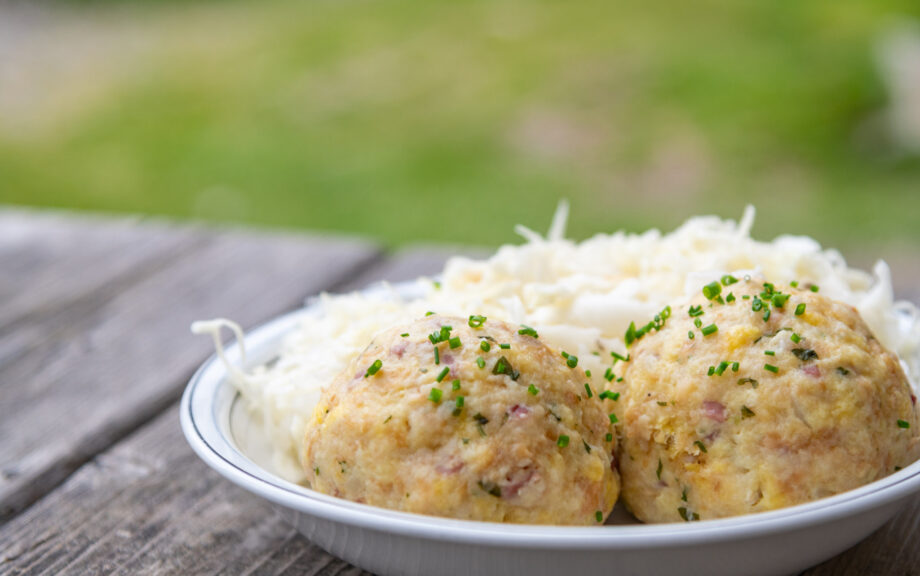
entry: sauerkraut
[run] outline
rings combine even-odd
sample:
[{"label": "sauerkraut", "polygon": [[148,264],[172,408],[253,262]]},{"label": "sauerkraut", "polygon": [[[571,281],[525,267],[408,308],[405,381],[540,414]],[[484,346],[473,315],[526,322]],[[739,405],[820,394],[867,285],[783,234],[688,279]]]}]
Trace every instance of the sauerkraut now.
[{"label": "sauerkraut", "polygon": [[[439,279],[421,278],[406,286],[383,286],[375,290],[339,295],[323,294],[307,304],[320,310],[285,338],[278,360],[247,373],[235,368],[227,371],[251,410],[259,412],[274,449],[274,472],[294,482],[304,481],[297,456],[320,391],[367,346],[377,332],[422,317],[429,311],[461,317],[477,314],[535,328],[546,343],[580,357],[582,366],[599,379],[610,364],[610,351],[625,354],[624,334],[631,322],[645,322],[669,303],[697,292],[700,286],[725,274],[761,276],[784,285],[794,281],[816,285],[825,296],[853,305],[884,346],[898,354],[915,389],[920,371],[920,316],[914,304],[894,301],[889,266],[878,260],[871,273],[848,267],[840,252],[822,248],[812,237],[781,236],[768,243],[751,238],[755,210],[748,206],[739,222],[708,216],[692,218],[668,235],[653,229],[637,235],[618,231],[577,242],[564,238],[568,205],[561,203],[546,237],[520,225],[515,229],[525,240],[524,244],[503,246],[491,257],[482,261],[459,257],[449,259]],[[195,324],[193,331],[213,334],[220,352],[219,328],[232,322],[221,320]],[[416,297],[403,298],[408,291]]]}]

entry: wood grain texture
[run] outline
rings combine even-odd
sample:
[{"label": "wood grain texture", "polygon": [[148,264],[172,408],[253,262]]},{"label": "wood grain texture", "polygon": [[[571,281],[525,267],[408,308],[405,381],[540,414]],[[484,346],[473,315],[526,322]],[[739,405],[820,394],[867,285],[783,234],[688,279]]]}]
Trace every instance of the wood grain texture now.
[{"label": "wood grain texture", "polygon": [[[177,406],[172,407],[162,416],[81,467],[65,483],[0,528],[0,542],[5,542],[0,557],[0,574],[210,574],[214,573],[292,575],[365,574],[358,569],[329,555],[306,541],[266,502],[230,484],[208,469],[189,448],[179,429]],[[361,281],[360,286],[380,280],[403,280],[438,271],[452,251],[448,249],[411,248],[365,269],[351,282],[341,283],[344,288]]]},{"label": "wood grain texture", "polygon": [[[227,315],[248,326],[300,305],[306,296],[341,282],[379,257],[376,247],[351,240],[221,231],[156,223],[126,223],[72,218],[63,223],[57,218],[20,212],[3,216],[4,232],[0,234],[0,270],[10,261],[18,273],[4,275],[1,289],[9,297],[0,316],[0,442],[0,522],[48,491],[82,463],[170,405],[211,344],[205,338],[190,338],[189,324],[196,319]],[[121,252],[139,252],[138,258]]]},{"label": "wood grain texture", "polygon": [[15,575],[113,574],[118,575],[190,574],[359,575],[363,572],[309,544],[265,501],[234,486],[206,467],[187,445],[179,427],[178,406],[173,406],[150,424],[86,464],[57,489],[0,528],[0,574]]}]

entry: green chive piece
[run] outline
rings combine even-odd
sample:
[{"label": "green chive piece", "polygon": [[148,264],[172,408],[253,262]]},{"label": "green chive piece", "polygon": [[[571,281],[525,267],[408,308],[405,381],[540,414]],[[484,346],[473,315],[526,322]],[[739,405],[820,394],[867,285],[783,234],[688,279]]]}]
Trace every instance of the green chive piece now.
[{"label": "green chive piece", "polygon": [[557,442],[557,446],[561,447],[562,448],[567,447],[569,443],[569,436],[565,435],[560,435],[558,438]]},{"label": "green chive piece", "polygon": [[584,385],[586,392],[587,396],[589,399],[593,397],[593,392],[590,387],[589,383],[585,383]]},{"label": "green chive piece", "polygon": [[367,369],[364,377],[367,378],[376,374],[377,374],[382,367],[382,360],[376,359]]},{"label": "green chive piece", "polygon": [[539,394],[539,390],[534,384],[530,384],[528,387],[528,391],[531,395],[535,396]]},{"label": "green chive piece", "polygon": [[663,465],[661,459],[659,458],[656,472],[656,476],[659,481],[661,478],[661,474],[663,467]]},{"label": "green chive piece", "polygon": [[449,339],[449,346],[451,349],[455,349],[461,346],[461,341],[460,337],[454,337]]},{"label": "green chive piece", "polygon": [[691,317],[696,317],[700,316],[704,314],[701,304],[696,306],[690,306],[687,314]]},{"label": "green chive piece", "polygon": [[444,367],[441,372],[440,372],[436,378],[436,382],[441,382],[447,375],[449,373],[450,369],[449,367]]},{"label": "green chive piece", "polygon": [[605,436],[605,440],[606,442],[610,442],[613,440],[613,436],[612,433],[607,433]]},{"label": "green chive piece", "polygon": [[595,519],[598,523],[602,523],[603,521],[603,515],[602,511],[599,510],[595,512]]},{"label": "green chive piece", "polygon": [[400,336],[404,338],[409,336],[409,333],[402,333]]},{"label": "green chive piece", "polygon": [[511,377],[511,379],[516,381],[521,374],[517,371],[516,371],[506,357],[501,356],[493,367],[492,374],[499,375],[503,374]]},{"label": "green chive piece", "polygon": [[688,501],[687,497],[687,493],[688,489],[685,485],[682,490],[681,500],[684,502]]},{"label": "green chive piece", "polygon": [[718,328],[715,324],[711,324],[701,329],[703,336],[708,336],[713,334],[717,332]]},{"label": "green chive piece", "polygon": [[665,401],[657,401],[657,405],[660,406],[667,406],[667,402]]},{"label": "green chive piece", "polygon": [[578,360],[577,356],[571,355],[570,354],[566,360],[566,363],[569,368],[574,368],[578,365]]},{"label": "green chive piece", "polygon": [[806,310],[806,305],[805,303],[802,303],[798,304],[795,310],[795,314],[796,316],[800,316],[804,314]]},{"label": "green chive piece", "polygon": [[783,308],[790,297],[790,295],[777,293],[774,294],[772,299],[773,301],[773,305],[778,308]]},{"label": "green chive piece", "polygon": [[427,317],[435,314],[435,312],[431,311],[427,311],[425,315]]},{"label": "green chive piece", "polygon": [[911,424],[907,421],[898,418],[897,423],[898,427],[902,429],[909,429]]},{"label": "green chive piece", "polygon": [[721,285],[717,282],[713,282],[703,287],[702,292],[707,300],[712,300],[721,293]]},{"label": "green chive piece", "polygon": [[745,405],[743,405],[741,409],[742,419],[747,419],[747,418],[755,416],[755,412]]},{"label": "green chive piece", "polygon": [[811,292],[816,293],[819,291],[819,286],[817,285],[811,285],[810,288]]},{"label": "green chive piece", "polygon": [[434,349],[434,363],[437,365],[441,364],[440,363],[439,349],[436,346]]},{"label": "green chive piece", "polygon": [[485,368],[485,360],[481,357],[477,357],[476,362],[480,369]]},{"label": "green chive piece", "polygon": [[612,368],[607,368],[604,377],[608,382],[613,380],[615,378],[615,374],[613,373]]},{"label": "green chive piece", "polygon": [[702,453],[707,453],[708,451],[706,447],[700,440],[694,442],[694,445],[698,447]]},{"label": "green chive piece", "polygon": [[468,321],[468,325],[472,328],[479,328],[487,321],[487,317],[479,315],[470,315]]},{"label": "green chive piece", "polygon": [[585,373],[586,377],[591,378],[592,375],[591,370],[585,370]]},{"label": "green chive piece", "polygon": [[498,346],[502,349],[509,349],[511,348],[511,344],[509,343],[502,343]]},{"label": "green chive piece", "polygon": [[461,387],[461,383],[459,379],[455,379],[452,383],[452,389],[455,391],[460,389]]},{"label": "green chive piece", "polygon": [[536,330],[531,327],[524,325],[520,325],[523,327],[517,331],[519,335],[524,335],[531,336],[534,338],[538,338],[538,334]]},{"label": "green chive piece", "polygon": [[734,372],[738,372],[740,368],[740,363],[738,362],[733,362],[731,368],[732,371]]},{"label": "green chive piece", "polygon": [[694,321],[694,326],[699,329],[702,328],[702,321],[700,318],[696,318]]},{"label": "green chive piece", "polygon": [[465,400],[464,396],[458,396],[455,401],[455,404],[457,408],[461,408],[464,406]]},{"label": "green chive piece", "polygon": [[489,352],[491,348],[491,344],[486,340],[481,340],[480,345],[480,349],[484,352]]},{"label": "green chive piece", "polygon": [[618,422],[618,419],[615,413],[610,413],[608,416],[611,424],[614,424]]},{"label": "green chive piece", "polygon": [[686,521],[686,522],[697,521],[700,519],[699,514],[694,512],[690,512],[684,507],[679,507],[678,511],[682,519]]},{"label": "green chive piece", "polygon": [[778,367],[770,364],[764,364],[764,369],[773,373],[778,373],[779,371]]},{"label": "green chive piece", "polygon": [[715,366],[709,366],[707,374],[708,376],[712,376],[715,374],[715,370],[716,370]]},{"label": "green chive piece", "polygon": [[794,288],[796,288],[799,286],[799,282],[794,280],[790,282],[790,286]]},{"label": "green chive piece", "polygon": [[763,316],[763,321],[766,322],[770,319],[771,315],[771,309],[767,307],[764,311]]},{"label": "green chive piece", "polygon": [[726,298],[726,302],[731,303],[736,301],[736,298],[733,293],[730,292]]},{"label": "green chive piece", "polygon": [[440,403],[442,395],[442,391],[438,388],[431,388],[428,399],[435,403]]},{"label": "green chive piece", "polygon": [[770,356],[775,356],[775,351],[771,350],[766,350],[765,349],[764,354]]},{"label": "green chive piece", "polygon": [[721,279],[721,281],[722,285],[727,286],[734,284],[738,282],[737,278],[736,278],[731,275],[723,275]]},{"label": "green chive piece", "polygon": [[799,343],[802,339],[798,334],[793,332],[793,333],[790,338],[794,343]]},{"label": "green chive piece", "polygon": [[722,361],[715,370],[715,374],[721,376],[730,365],[730,363],[726,361]]},{"label": "green chive piece", "polygon": [[609,390],[605,390],[597,396],[601,399],[609,399],[614,401],[618,400],[620,396],[620,392],[613,392]]},{"label": "green chive piece", "polygon": [[586,453],[590,454],[591,452],[591,448],[584,439],[583,442],[583,446],[586,452]]},{"label": "green chive piece", "polygon": [[752,378],[742,378],[737,381],[738,386],[739,385],[743,385],[749,383],[752,385],[752,388],[757,388],[758,385],[758,381]]},{"label": "green chive piece", "polygon": [[629,348],[637,339],[637,332],[636,327],[634,322],[631,322],[625,334],[624,339],[626,347]]},{"label": "green chive piece", "polygon": [[694,335],[693,331],[688,331],[688,339],[693,340],[695,337],[695,333]]}]

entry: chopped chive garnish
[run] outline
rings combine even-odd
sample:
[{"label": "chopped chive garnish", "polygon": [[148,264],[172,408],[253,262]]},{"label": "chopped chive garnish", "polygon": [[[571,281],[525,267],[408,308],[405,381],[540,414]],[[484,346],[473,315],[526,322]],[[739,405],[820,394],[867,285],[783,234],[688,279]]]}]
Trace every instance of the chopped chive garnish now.
[{"label": "chopped chive garnish", "polygon": [[589,383],[585,383],[584,385],[586,392],[587,396],[589,399],[593,397],[593,392],[590,387]]},{"label": "chopped chive garnish", "polygon": [[501,356],[493,367],[492,374],[498,375],[503,374],[509,376],[512,380],[516,381],[521,373],[514,369],[507,357]]},{"label": "chopped chive garnish", "polygon": [[591,370],[585,370],[585,373],[586,377],[591,378],[592,375]]},{"label": "chopped chive garnish", "polygon": [[731,303],[737,300],[733,293],[730,292],[726,298],[726,302]]},{"label": "chopped chive garnish", "polygon": [[566,435],[560,435],[558,438],[557,442],[557,446],[558,446],[562,448],[567,447],[569,443],[570,438]]},{"label": "chopped chive garnish", "polygon": [[502,343],[498,346],[502,349],[509,349],[511,348],[511,344],[509,343]]},{"label": "chopped chive garnish", "polygon": [[658,464],[656,471],[656,476],[659,481],[661,478],[661,474],[663,467],[663,465],[661,460],[659,457]]},{"label": "chopped chive garnish", "polygon": [[626,362],[630,360],[630,359],[629,355],[625,356],[625,357],[618,353],[614,351],[611,351],[611,355],[615,360],[614,364],[617,361],[621,361]]},{"label": "chopped chive garnish", "polygon": [[748,300],[752,297],[749,295],[742,295],[742,299],[744,300]]},{"label": "chopped chive garnish", "polygon": [[705,453],[709,452],[708,451],[706,447],[700,440],[694,442],[694,445],[698,447],[699,448],[701,452]]},{"label": "chopped chive garnish", "polygon": [[530,384],[528,387],[528,391],[531,395],[535,396],[539,394],[539,390],[534,384]]},{"label": "chopped chive garnish", "polygon": [[679,507],[678,511],[682,519],[687,522],[696,521],[700,519],[698,513],[692,512],[688,512],[687,508],[683,507]]},{"label": "chopped chive garnish", "polygon": [[715,374],[721,376],[730,365],[730,363],[726,361],[722,361],[715,370]]},{"label": "chopped chive garnish", "polygon": [[772,299],[773,301],[773,305],[778,308],[783,308],[790,297],[790,295],[777,293],[774,294]]},{"label": "chopped chive garnish", "polygon": [[625,334],[624,339],[626,347],[629,348],[633,342],[637,339],[637,333],[635,323],[631,322]]},{"label": "chopped chive garnish", "polygon": [[734,284],[738,282],[737,278],[736,278],[731,275],[723,275],[721,279],[721,281],[722,285],[727,286]]},{"label": "chopped chive garnish", "polygon": [[797,288],[799,284],[799,282],[794,280],[790,282],[790,286],[794,288]]},{"label": "chopped chive garnish", "polygon": [[455,405],[457,408],[461,408],[464,406],[465,400],[464,396],[458,396],[455,401]]},{"label": "chopped chive garnish", "polygon": [[660,406],[667,406],[667,402],[665,401],[657,401],[657,405]]},{"label": "chopped chive garnish", "polygon": [[596,522],[601,523],[603,522],[603,515],[602,511],[599,510],[595,512],[595,518]]},{"label": "chopped chive garnish", "polygon": [[752,303],[752,311],[756,312],[760,311],[763,307],[763,302],[756,296],[755,296]]},{"label": "chopped chive garnish", "polygon": [[703,287],[702,292],[707,300],[712,300],[721,293],[721,285],[717,282],[713,282]]},{"label": "chopped chive garnish", "polygon": [[707,374],[708,376],[712,376],[715,374],[715,370],[716,370],[715,366],[709,366]]},{"label": "chopped chive garnish", "polygon": [[771,350],[766,350],[765,349],[764,354],[770,356],[775,356],[775,351]]},{"label": "chopped chive garnish", "polygon": [[607,433],[605,437],[605,441],[607,442],[611,442],[613,440],[613,436],[612,433]]},{"label": "chopped chive garnish", "polygon": [[461,346],[461,341],[460,337],[454,337],[449,339],[449,346],[451,349],[455,349]]},{"label": "chopped chive garnish", "polygon": [[745,405],[743,405],[741,409],[742,419],[744,419],[755,416],[755,412]]},{"label": "chopped chive garnish", "polygon": [[479,315],[470,315],[468,321],[468,325],[472,328],[479,328],[487,321],[487,317]]},{"label": "chopped chive garnish", "polygon": [[767,307],[764,311],[763,316],[763,321],[766,322],[770,319],[771,315],[771,309]]},{"label": "chopped chive garnish", "polygon": [[802,303],[798,304],[795,310],[795,314],[796,316],[800,316],[804,314],[806,310],[806,305],[805,303]]},{"label": "chopped chive garnish", "polygon": [[711,324],[707,326],[700,329],[703,335],[704,336],[708,336],[713,334],[717,332],[718,328],[715,324]]},{"label": "chopped chive garnish", "polygon": [[700,318],[696,318],[694,321],[694,326],[699,329],[702,328],[702,321]]},{"label": "chopped chive garnish", "polygon": [[435,314],[435,312],[431,311],[427,311],[425,315],[427,317]]},{"label": "chopped chive garnish", "polygon": [[791,340],[795,343],[799,343],[802,339],[798,334],[793,332],[793,333],[790,337]]},{"label": "chopped chive garnish", "polygon": [[501,498],[501,489],[498,485],[491,481],[485,480],[480,480],[478,483],[481,489],[485,492],[495,497]]},{"label": "chopped chive garnish", "polygon": [[523,327],[517,331],[519,335],[524,335],[531,336],[538,339],[538,334],[536,330],[531,327],[524,325],[520,325]]},{"label": "chopped chive garnish", "polygon": [[440,372],[436,378],[436,382],[441,382],[447,375],[449,373],[450,369],[449,367],[444,367],[441,372]]},{"label": "chopped chive garnish", "polygon": [[435,403],[440,403],[442,395],[442,391],[438,388],[431,388],[428,399]]},{"label": "chopped chive garnish", "polygon": [[618,422],[618,419],[615,413],[611,413],[608,415],[610,422],[610,423],[614,424]]},{"label": "chopped chive garnish", "polygon": [[364,377],[367,378],[374,375],[379,372],[382,367],[382,360],[376,359],[367,369]]},{"label": "chopped chive garnish", "polygon": [[480,345],[480,349],[484,352],[489,352],[491,348],[491,344],[486,340],[481,340]]},{"label": "chopped chive garnish", "polygon": [[601,399],[610,399],[614,401],[618,400],[620,396],[620,392],[613,392],[609,390],[605,390],[597,396]]},{"label": "chopped chive garnish", "polygon": [[392,420],[392,415],[389,415],[384,421],[383,423],[385,424]]},{"label": "chopped chive garnish", "polygon": [[898,427],[904,429],[909,429],[911,424],[907,421],[898,418],[897,423]]},{"label": "chopped chive garnish", "polygon": [[400,336],[405,338],[409,336],[409,333],[402,333]]},{"label": "chopped chive garnish", "polygon": [[452,389],[456,391],[460,389],[461,387],[461,383],[459,379],[455,379],[452,383]]},{"label": "chopped chive garnish", "polygon": [[477,357],[476,362],[476,363],[480,369],[485,368],[485,360],[481,357]]},{"label": "chopped chive garnish", "polygon": [[700,316],[704,314],[701,304],[696,306],[690,306],[687,314],[691,317],[696,317]]},{"label": "chopped chive garnish", "polygon": [[752,378],[742,378],[737,381],[738,386],[739,385],[743,385],[749,383],[752,385],[752,388],[757,388],[758,385],[758,381]]},{"label": "chopped chive garnish", "polygon": [[733,362],[731,368],[733,372],[738,372],[738,371],[740,368],[740,363],[738,362]]},{"label": "chopped chive garnish", "polygon": [[692,340],[696,337],[695,336],[693,332],[693,331],[688,331],[688,339]]},{"label": "chopped chive garnish", "polygon": [[604,377],[608,382],[613,380],[615,378],[615,374],[613,372],[612,368],[607,368]]},{"label": "chopped chive garnish", "polygon": [[779,370],[778,367],[770,364],[764,364],[764,369],[773,373],[778,373]]},{"label": "chopped chive garnish", "polygon": [[815,359],[818,359],[818,354],[814,350],[810,349],[795,348],[791,352],[799,359],[804,362]]},{"label": "chopped chive garnish", "polygon": [[844,375],[844,376],[849,374],[850,372],[849,370],[843,367],[838,366],[836,370],[839,374]]},{"label": "chopped chive garnish", "polygon": [[569,368],[574,368],[578,365],[578,360],[577,356],[571,355],[569,355],[566,360],[566,363]]},{"label": "chopped chive garnish", "polygon": [[681,499],[684,503],[688,501],[687,497],[687,493],[688,489],[685,485],[682,490]]},{"label": "chopped chive garnish", "polygon": [[811,292],[816,293],[819,291],[819,286],[817,285],[811,285],[810,288]]},{"label": "chopped chive garnish", "polygon": [[437,365],[441,364],[440,363],[440,359],[439,350],[436,346],[434,349],[434,363]]}]

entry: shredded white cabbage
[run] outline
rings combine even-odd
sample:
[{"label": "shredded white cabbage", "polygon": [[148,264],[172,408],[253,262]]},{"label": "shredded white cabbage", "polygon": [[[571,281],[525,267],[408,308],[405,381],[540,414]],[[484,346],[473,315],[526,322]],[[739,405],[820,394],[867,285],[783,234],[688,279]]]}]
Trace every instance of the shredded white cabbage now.
[{"label": "shredded white cabbage", "polygon": [[[422,317],[427,310],[463,317],[476,314],[534,327],[549,344],[579,356],[582,366],[601,375],[609,364],[609,354],[593,355],[594,351],[625,353],[624,334],[631,321],[641,325],[671,302],[698,292],[702,286],[725,274],[761,276],[777,283],[817,283],[822,294],[855,306],[882,344],[899,355],[913,383],[920,374],[920,315],[914,304],[894,301],[889,267],[880,260],[871,273],[849,268],[838,251],[824,249],[810,237],[782,236],[768,243],[750,238],[755,212],[749,205],[739,223],[714,217],[694,217],[668,235],[654,229],[638,235],[618,232],[577,243],[564,238],[568,205],[561,203],[546,238],[520,225],[515,229],[527,241],[521,245],[503,245],[489,260],[449,259],[438,284],[429,279],[418,279],[412,288],[422,296],[405,302],[394,288],[340,295],[324,294],[310,304],[321,311],[286,338],[277,362],[247,374],[231,368],[229,377],[241,391],[251,409],[260,412],[273,447],[275,471],[293,482],[304,479],[296,455],[320,392],[383,329]],[[192,328],[213,334],[223,360],[218,334],[221,326],[236,326],[224,320]]]}]

